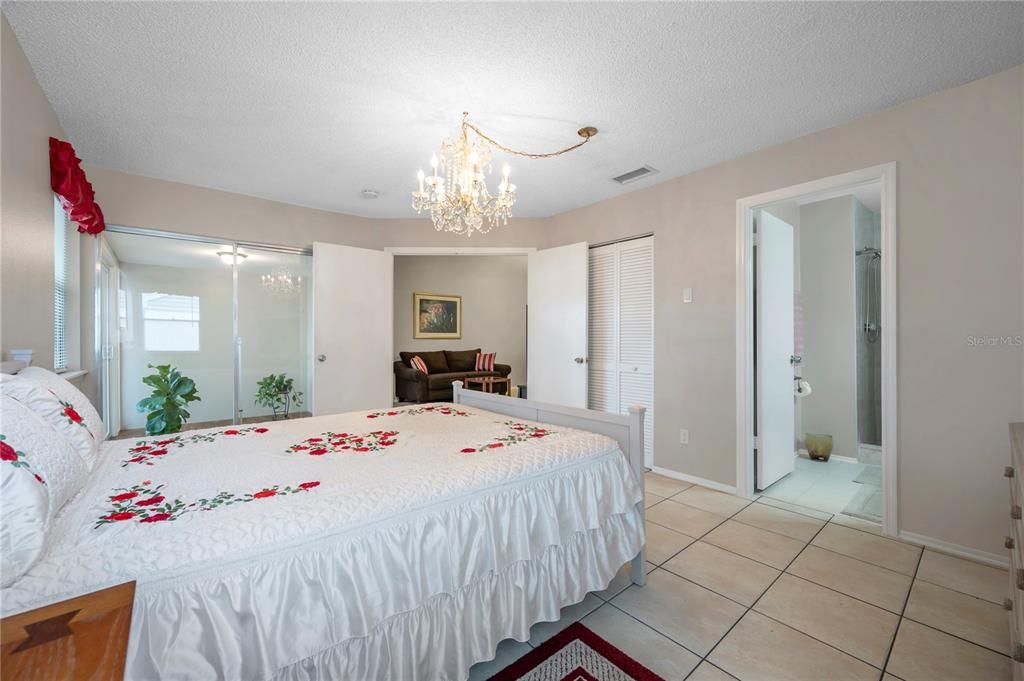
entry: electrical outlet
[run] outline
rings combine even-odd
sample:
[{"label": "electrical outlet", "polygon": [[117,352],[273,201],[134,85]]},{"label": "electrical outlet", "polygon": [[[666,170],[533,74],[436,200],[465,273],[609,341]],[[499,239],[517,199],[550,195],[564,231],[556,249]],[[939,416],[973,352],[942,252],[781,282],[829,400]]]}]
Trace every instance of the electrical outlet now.
[{"label": "electrical outlet", "polygon": [[685,445],[689,445],[689,433],[688,429],[681,429],[679,433],[679,440],[680,444]]}]

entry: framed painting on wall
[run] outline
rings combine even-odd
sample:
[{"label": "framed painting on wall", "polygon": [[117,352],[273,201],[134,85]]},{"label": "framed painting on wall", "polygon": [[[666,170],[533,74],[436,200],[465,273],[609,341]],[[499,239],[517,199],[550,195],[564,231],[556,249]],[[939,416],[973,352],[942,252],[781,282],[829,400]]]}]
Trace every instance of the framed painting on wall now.
[{"label": "framed painting on wall", "polygon": [[415,339],[461,339],[461,316],[462,296],[414,292],[414,322],[413,326]]}]

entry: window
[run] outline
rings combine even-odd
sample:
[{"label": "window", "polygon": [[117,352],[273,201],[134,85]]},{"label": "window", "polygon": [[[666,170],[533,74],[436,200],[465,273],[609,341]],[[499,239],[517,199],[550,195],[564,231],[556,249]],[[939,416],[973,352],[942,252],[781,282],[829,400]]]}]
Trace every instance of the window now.
[{"label": "window", "polygon": [[145,351],[200,351],[199,332],[200,311],[199,298],[195,296],[186,296],[154,292],[141,294]]},{"label": "window", "polygon": [[63,207],[55,195],[54,202],[54,370],[59,372],[69,368],[68,333],[69,284],[70,260],[67,218]]}]

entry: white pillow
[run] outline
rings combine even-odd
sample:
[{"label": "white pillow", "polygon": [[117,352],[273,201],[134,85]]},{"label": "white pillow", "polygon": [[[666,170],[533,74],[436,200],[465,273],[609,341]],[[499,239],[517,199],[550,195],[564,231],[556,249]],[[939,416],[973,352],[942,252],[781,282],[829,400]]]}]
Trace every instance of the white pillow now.
[{"label": "white pillow", "polygon": [[86,465],[63,435],[23,403],[5,394],[0,399],[0,512],[0,584],[7,586],[29,569],[45,548],[47,529],[51,520],[67,501],[85,485],[89,475]]},{"label": "white pillow", "polygon": [[26,367],[14,378],[27,380],[32,382],[55,396],[60,406],[57,414],[45,413],[33,404],[28,404],[31,408],[64,432],[91,469],[95,464],[98,454],[100,444],[105,438],[105,426],[98,413],[85,395],[67,380],[52,372],[38,367]]}]

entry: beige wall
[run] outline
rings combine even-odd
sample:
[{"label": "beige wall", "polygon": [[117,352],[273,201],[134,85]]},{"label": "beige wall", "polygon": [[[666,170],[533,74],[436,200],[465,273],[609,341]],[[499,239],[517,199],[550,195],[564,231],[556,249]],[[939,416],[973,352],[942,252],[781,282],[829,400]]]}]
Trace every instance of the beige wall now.
[{"label": "beige wall", "polygon": [[127,174],[85,165],[86,174],[94,186],[108,224],[155,229],[274,244],[307,247],[318,241],[378,249],[388,246],[532,246],[542,237],[544,226],[541,220],[518,218],[486,235],[468,238],[436,233],[427,218],[376,220],[313,209],[188,185]]},{"label": "beige wall", "polygon": [[[512,384],[524,383],[526,379],[526,327],[527,257],[512,256],[396,256],[394,268],[394,352],[404,351],[482,348],[482,352],[496,352],[496,362],[512,365]],[[463,296],[462,340],[439,340],[413,339],[412,294],[417,291]]]},{"label": "beige wall", "polygon": [[[1022,348],[969,346],[968,335],[1013,335],[1022,333],[1022,260],[1024,233],[1022,209],[1022,86],[1024,67],[1018,67],[968,84],[919,99],[624,196],[557,216],[549,221],[549,246],[588,239],[594,242],[654,230],[658,246],[655,257],[656,319],[656,465],[731,485],[735,483],[735,233],[736,199],[890,161],[898,161],[899,453],[899,521],[903,530],[998,554],[1005,525],[1006,489],[999,472],[1008,459],[1007,422],[1023,418]],[[694,304],[680,305],[682,287],[693,287]],[[690,446],[678,444],[678,428],[690,429]]]},{"label": "beige wall", "polygon": [[33,362],[39,366],[52,368],[54,353],[53,341],[54,207],[49,177],[49,136],[64,138],[62,128],[5,18],[0,15],[0,48],[2,52],[0,80],[0,185],[3,194],[0,203],[0,248],[3,257],[0,266],[0,347],[6,359],[11,348],[31,348],[34,352]]},{"label": "beige wall", "polygon": [[[812,385],[812,395],[795,400],[800,412],[802,430],[811,433],[831,434],[833,438],[833,454],[856,459],[858,455],[856,359],[856,293],[854,243],[854,197],[848,195],[801,206],[799,218],[800,281],[804,318],[804,361],[799,373]],[[803,440],[803,432],[797,432],[797,437]]]}]

